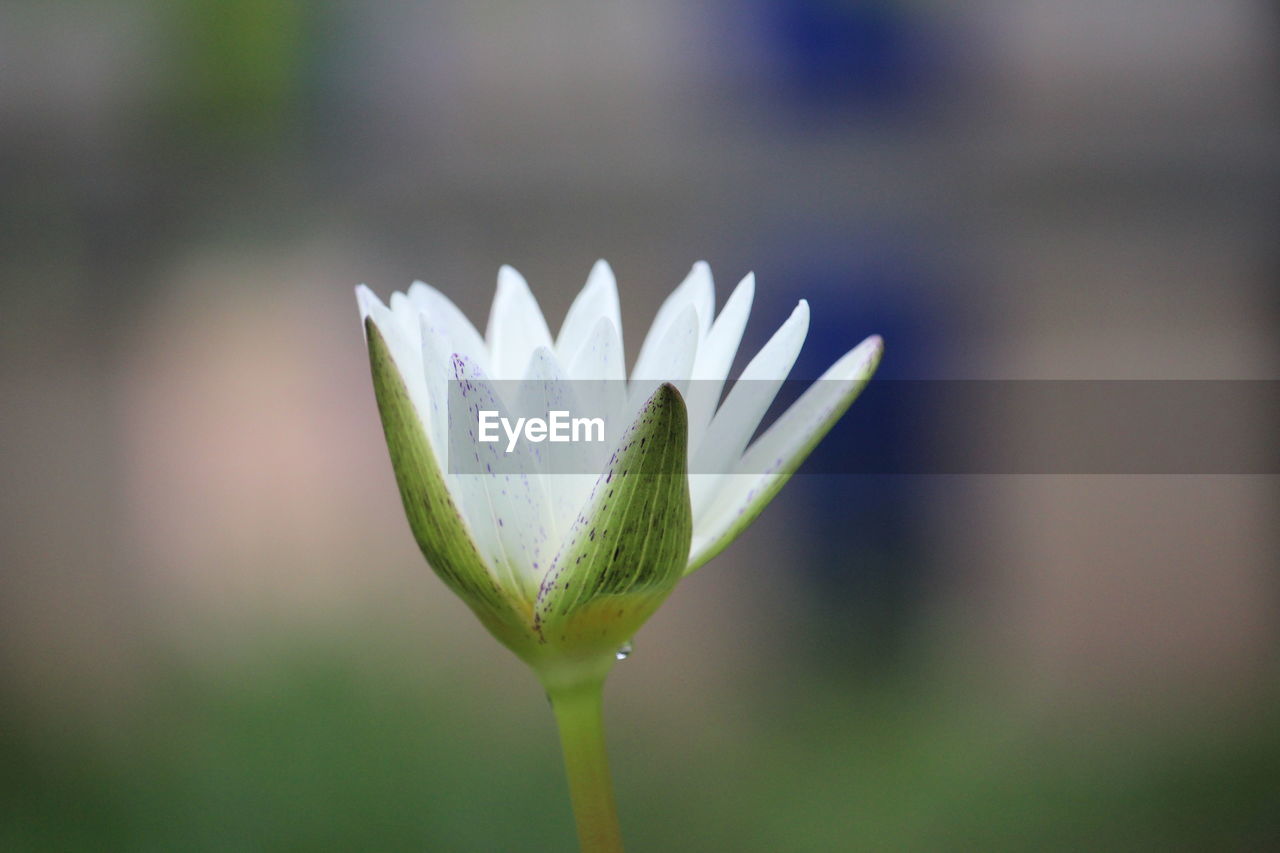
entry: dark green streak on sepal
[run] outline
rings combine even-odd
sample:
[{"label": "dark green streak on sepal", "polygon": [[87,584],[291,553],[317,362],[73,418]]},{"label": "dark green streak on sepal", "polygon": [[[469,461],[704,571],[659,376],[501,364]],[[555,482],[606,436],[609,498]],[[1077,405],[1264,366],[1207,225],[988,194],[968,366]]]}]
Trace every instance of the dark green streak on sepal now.
[{"label": "dark green streak on sepal", "polygon": [[692,521],[687,472],[687,417],[684,402],[675,387],[665,383],[654,393],[623,438],[561,548],[540,589],[535,606],[534,627],[545,646],[571,657],[610,656],[637,631],[681,579],[691,545]]},{"label": "dark green streak on sepal", "polygon": [[531,627],[532,615],[531,605],[500,587],[490,574],[448,489],[401,375],[376,324],[369,317],[365,323],[371,370],[377,403],[394,472],[408,521],[422,554],[444,583],[467,603],[494,636],[522,657],[527,657],[537,643]]}]

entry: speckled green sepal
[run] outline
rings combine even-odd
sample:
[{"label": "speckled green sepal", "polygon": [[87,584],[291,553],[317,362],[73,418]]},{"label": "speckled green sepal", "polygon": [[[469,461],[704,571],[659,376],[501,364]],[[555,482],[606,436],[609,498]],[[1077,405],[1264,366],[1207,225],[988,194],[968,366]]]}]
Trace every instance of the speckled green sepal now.
[{"label": "speckled green sepal", "polygon": [[497,638],[523,658],[530,656],[538,644],[532,628],[533,617],[531,604],[498,584],[487,568],[455,502],[447,488],[436,457],[385,340],[371,317],[365,324],[372,376],[379,410],[395,476],[409,524],[424,557],[444,583],[463,599]]},{"label": "speckled green sepal", "polygon": [[687,417],[683,399],[673,386],[665,383],[653,394],[619,444],[543,582],[536,601],[534,627],[544,645],[572,657],[612,656],[640,627],[669,594],[683,574],[690,549],[692,522],[687,471]]}]

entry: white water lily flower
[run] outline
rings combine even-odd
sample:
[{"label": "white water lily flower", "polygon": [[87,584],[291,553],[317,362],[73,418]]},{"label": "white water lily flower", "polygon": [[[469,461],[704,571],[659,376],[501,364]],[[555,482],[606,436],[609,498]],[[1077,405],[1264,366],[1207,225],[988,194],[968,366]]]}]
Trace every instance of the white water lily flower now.
[{"label": "white water lily flower", "polygon": [[[413,532],[428,562],[501,641],[532,665],[546,684],[608,669],[620,644],[627,642],[681,578],[720,552],[756,517],[855,398],[876,368],[883,348],[879,337],[869,337],[839,360],[753,443],[751,438],[798,355],[808,330],[809,308],[803,300],[723,395],[753,300],[754,276],[745,276],[716,316],[711,270],[700,261],[660,308],[628,378],[625,368],[619,300],[613,272],[600,260],[572,304],[558,334],[553,336],[525,280],[511,267],[503,267],[484,336],[442,293],[419,281],[384,305],[365,285],[357,288],[378,403],[401,495]],[[458,382],[488,405],[504,406],[492,389],[496,380],[556,381],[596,380],[598,406],[627,428],[606,466],[591,475],[546,472],[531,455],[519,476],[456,472],[446,462],[451,435],[462,413],[449,411],[449,383]]]}]

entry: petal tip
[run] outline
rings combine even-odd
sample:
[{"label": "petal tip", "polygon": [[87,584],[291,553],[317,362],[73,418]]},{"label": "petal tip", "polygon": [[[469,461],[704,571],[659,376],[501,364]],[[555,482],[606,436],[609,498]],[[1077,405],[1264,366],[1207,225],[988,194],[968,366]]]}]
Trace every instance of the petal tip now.
[{"label": "petal tip", "polygon": [[823,378],[854,379],[869,379],[878,367],[884,350],[884,341],[880,335],[871,335],[848,352],[829,369]]},{"label": "petal tip", "polygon": [[589,273],[581,295],[589,293],[595,294],[603,290],[616,292],[616,277],[610,265],[605,259],[601,258],[594,263]]},{"label": "petal tip", "polygon": [[357,285],[354,289],[358,307],[362,321],[371,318],[376,310],[376,306],[382,305],[381,301],[373,291],[366,285],[362,283]]},{"label": "petal tip", "polygon": [[866,361],[868,374],[874,372],[878,367],[885,349],[884,339],[881,335],[876,334],[869,337],[862,345],[867,348]]},{"label": "petal tip", "polygon": [[512,287],[527,289],[528,285],[523,276],[512,266],[504,263],[499,269],[497,283],[499,291]]},{"label": "petal tip", "polygon": [[788,322],[794,322],[802,326],[807,334],[809,324],[811,316],[810,306],[807,300],[802,298],[798,302],[792,313],[788,319]]}]

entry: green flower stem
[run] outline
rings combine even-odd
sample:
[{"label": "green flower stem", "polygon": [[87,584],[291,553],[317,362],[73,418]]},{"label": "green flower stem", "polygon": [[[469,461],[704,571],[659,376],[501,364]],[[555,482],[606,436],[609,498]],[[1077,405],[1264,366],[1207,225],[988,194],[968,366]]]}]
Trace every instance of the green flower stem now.
[{"label": "green flower stem", "polygon": [[585,853],[619,853],[623,850],[611,780],[608,768],[603,727],[603,678],[565,687],[556,687],[548,692],[558,725],[581,849]]}]

